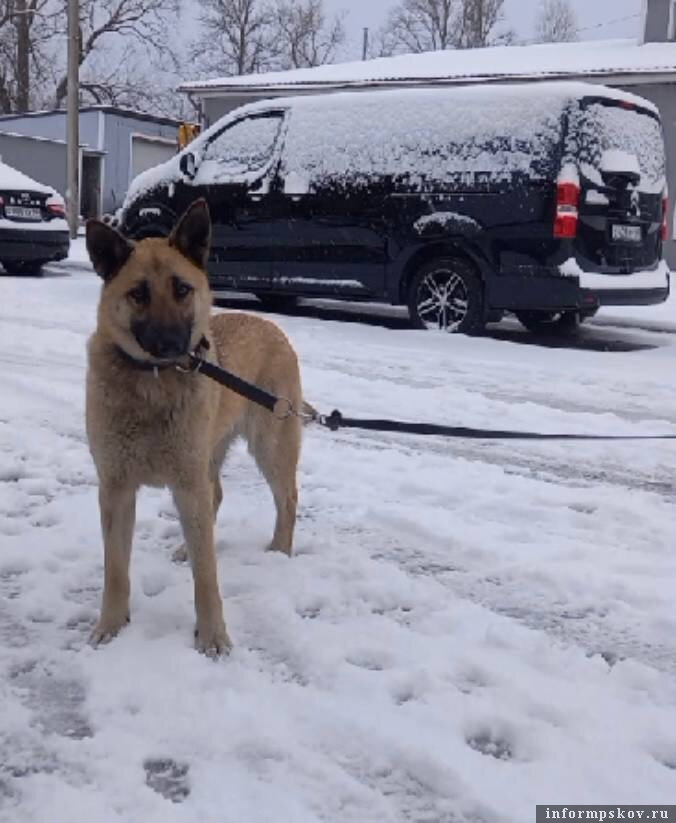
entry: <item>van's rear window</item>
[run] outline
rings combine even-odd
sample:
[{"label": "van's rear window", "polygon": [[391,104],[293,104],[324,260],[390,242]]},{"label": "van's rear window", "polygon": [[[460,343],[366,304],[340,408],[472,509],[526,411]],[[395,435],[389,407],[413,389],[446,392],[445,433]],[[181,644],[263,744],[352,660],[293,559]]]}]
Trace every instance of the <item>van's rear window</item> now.
[{"label": "van's rear window", "polygon": [[[612,163],[621,167],[623,162],[627,168],[618,170],[630,171],[637,170],[641,176],[639,189],[646,192],[661,193],[665,184],[665,163],[664,140],[661,124],[657,118],[646,112],[604,101],[587,103],[579,112],[579,121],[576,125],[572,117],[569,134],[577,144],[577,160],[581,170],[594,180],[599,180],[608,157],[612,157]],[[577,124],[577,137],[573,131]]]}]

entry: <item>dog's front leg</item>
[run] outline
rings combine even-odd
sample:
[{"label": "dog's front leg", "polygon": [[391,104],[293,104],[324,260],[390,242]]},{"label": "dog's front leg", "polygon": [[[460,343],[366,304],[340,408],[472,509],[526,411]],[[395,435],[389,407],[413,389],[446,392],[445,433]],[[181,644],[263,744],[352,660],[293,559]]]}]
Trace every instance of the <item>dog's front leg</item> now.
[{"label": "dog's front leg", "polygon": [[213,533],[213,517],[212,490],[209,480],[206,476],[197,482],[183,485],[172,490],[175,503],[177,507],[193,572],[196,615],[195,643],[198,650],[210,656],[216,657],[228,652],[231,647],[224,620],[222,602],[218,586],[217,569]]},{"label": "dog's front leg", "polygon": [[135,517],[136,490],[132,487],[107,486],[104,482],[99,489],[99,501],[101,522],[104,545],[104,588],[100,618],[90,637],[90,642],[94,645],[111,640],[129,620],[129,566]]}]

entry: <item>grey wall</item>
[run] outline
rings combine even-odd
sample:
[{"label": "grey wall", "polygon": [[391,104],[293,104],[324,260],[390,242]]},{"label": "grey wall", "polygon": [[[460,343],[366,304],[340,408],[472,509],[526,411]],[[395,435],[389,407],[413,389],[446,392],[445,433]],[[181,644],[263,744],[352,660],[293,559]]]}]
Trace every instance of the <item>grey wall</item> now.
[{"label": "grey wall", "polygon": [[66,189],[66,144],[61,141],[38,139],[26,136],[8,134],[0,132],[0,154],[2,161],[24,173],[41,183],[51,186],[63,196]]},{"label": "grey wall", "polygon": [[[104,151],[102,177],[102,212],[112,212],[121,205],[131,180],[131,138],[134,133],[176,141],[177,126],[134,117],[97,110],[80,112],[80,145]],[[19,153],[12,155],[21,162],[12,162],[7,154],[7,161],[35,179],[49,183],[62,193],[65,189],[65,153],[56,160],[52,168],[41,159],[49,150],[37,149],[34,157],[32,148],[39,141],[30,141],[19,151],[17,142],[12,150]],[[64,112],[54,112],[43,115],[18,117],[0,121],[0,130],[25,135],[66,141],[66,121]],[[52,180],[59,180],[57,186]]]},{"label": "grey wall", "polygon": [[154,122],[121,115],[104,113],[103,149],[106,153],[103,162],[103,212],[112,212],[121,206],[131,179],[131,138],[133,134],[141,134],[149,136],[160,137],[175,141],[177,137],[177,126]]},{"label": "grey wall", "polygon": [[[203,99],[203,126],[207,128],[215,123],[215,122],[226,114],[242,105],[254,102],[257,98],[243,94],[241,97],[225,97],[221,98],[217,97]],[[269,94],[270,98],[281,95]]]},{"label": "grey wall", "polygon": [[[19,117],[14,117],[7,120],[0,120],[0,130],[7,132],[11,132],[66,141],[66,125],[65,112],[51,112],[44,115],[39,115]],[[98,111],[89,111],[80,113],[80,144],[85,144],[94,149],[98,148],[97,142],[98,136]]]},{"label": "grey wall", "polygon": [[672,0],[646,0],[646,9],[645,25],[643,37],[644,42],[663,42],[669,39],[670,7]]}]

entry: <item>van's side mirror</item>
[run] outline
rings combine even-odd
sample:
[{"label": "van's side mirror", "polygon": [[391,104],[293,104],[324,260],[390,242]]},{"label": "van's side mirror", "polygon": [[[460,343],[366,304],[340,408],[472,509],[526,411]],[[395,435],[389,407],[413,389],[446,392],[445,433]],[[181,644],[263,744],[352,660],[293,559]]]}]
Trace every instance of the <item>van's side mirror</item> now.
[{"label": "van's side mirror", "polygon": [[181,155],[179,167],[182,173],[190,179],[194,179],[197,169],[195,155],[191,152],[187,152]]}]

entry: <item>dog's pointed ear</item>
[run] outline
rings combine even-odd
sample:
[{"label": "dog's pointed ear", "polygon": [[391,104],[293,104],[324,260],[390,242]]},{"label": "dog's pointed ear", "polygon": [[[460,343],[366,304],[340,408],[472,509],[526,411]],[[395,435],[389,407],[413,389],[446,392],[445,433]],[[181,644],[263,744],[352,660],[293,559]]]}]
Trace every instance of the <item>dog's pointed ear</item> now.
[{"label": "dog's pointed ear", "polygon": [[103,280],[107,282],[113,278],[126,262],[134,248],[133,244],[110,226],[100,221],[89,219],[86,225],[86,245],[89,256],[95,270]]},{"label": "dog's pointed ear", "polygon": [[202,269],[206,269],[211,241],[211,221],[208,206],[205,199],[201,198],[192,203],[175,226],[169,238],[169,244],[174,247],[192,262]]}]

